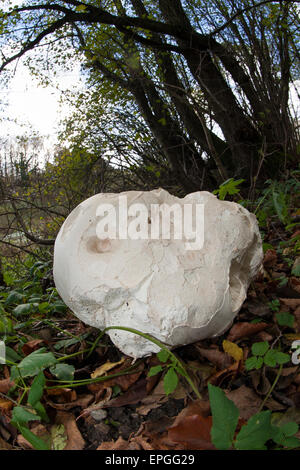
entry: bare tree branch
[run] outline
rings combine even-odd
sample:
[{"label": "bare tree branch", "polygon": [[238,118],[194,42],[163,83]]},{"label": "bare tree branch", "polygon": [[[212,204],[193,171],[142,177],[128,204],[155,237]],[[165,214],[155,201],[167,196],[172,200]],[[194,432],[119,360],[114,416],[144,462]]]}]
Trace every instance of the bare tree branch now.
[{"label": "bare tree branch", "polygon": [[213,36],[219,33],[225,29],[237,18],[241,15],[249,11],[264,5],[271,3],[300,3],[300,0],[264,0],[262,1],[252,5],[250,5],[242,9],[238,9],[236,13],[229,18],[224,24],[217,28],[212,32],[208,35]]}]

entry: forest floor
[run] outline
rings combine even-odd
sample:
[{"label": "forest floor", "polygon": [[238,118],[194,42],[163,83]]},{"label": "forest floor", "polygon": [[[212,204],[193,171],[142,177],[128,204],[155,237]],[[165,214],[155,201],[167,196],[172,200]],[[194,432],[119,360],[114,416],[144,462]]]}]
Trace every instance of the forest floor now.
[{"label": "forest floor", "polygon": [[[178,348],[174,352],[183,363],[198,392],[198,398],[182,375],[174,391],[166,393],[165,369],[157,354],[134,363],[115,348],[106,335],[97,341],[99,331],[83,324],[69,312],[59,311],[59,300],[55,300],[56,309],[49,315],[49,292],[53,292],[53,287],[42,286],[40,291],[37,287],[45,281],[37,276],[34,282],[2,289],[1,313],[7,315],[7,327],[10,332],[6,339],[9,361],[0,367],[0,449],[22,449],[43,448],[43,442],[50,449],[123,450],[161,450],[216,449],[211,437],[212,414],[208,391],[208,384],[220,387],[239,410],[238,430],[255,414],[263,410],[271,410],[273,422],[283,424],[289,422],[300,424],[300,369],[292,349],[293,342],[300,339],[300,293],[299,260],[295,248],[300,231],[286,231],[281,223],[271,225],[265,238],[264,270],[250,286],[247,297],[231,328],[221,336]],[[160,366],[158,374],[149,376],[150,368]],[[294,436],[300,437],[297,427]],[[28,357],[34,360],[29,365]]]}]

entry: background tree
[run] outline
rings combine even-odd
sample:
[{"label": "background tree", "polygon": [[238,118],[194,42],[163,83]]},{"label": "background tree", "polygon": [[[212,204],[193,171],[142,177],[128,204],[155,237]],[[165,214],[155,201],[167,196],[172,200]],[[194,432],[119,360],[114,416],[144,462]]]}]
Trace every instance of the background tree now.
[{"label": "background tree", "polygon": [[235,1],[167,0],[93,0],[82,2],[72,0],[48,2],[32,0],[1,14],[2,18],[3,70],[12,62],[29,52],[40,72],[50,64],[43,61],[43,50],[52,55],[52,61],[69,63],[75,53],[82,61],[89,89],[110,101],[110,106],[121,109],[124,102],[146,124],[174,178],[185,192],[200,189],[211,189],[230,176],[243,176],[253,185],[259,176],[263,178],[276,175],[281,170],[293,165],[297,157],[297,130],[288,103],[290,83],[297,77],[299,60],[297,48],[297,1],[265,1],[254,3],[244,0]]}]

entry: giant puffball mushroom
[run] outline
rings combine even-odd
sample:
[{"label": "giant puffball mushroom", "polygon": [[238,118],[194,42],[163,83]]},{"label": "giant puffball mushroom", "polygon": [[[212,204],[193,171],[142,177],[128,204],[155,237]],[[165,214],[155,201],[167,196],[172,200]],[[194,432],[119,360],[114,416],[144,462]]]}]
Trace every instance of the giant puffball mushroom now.
[{"label": "giant puffball mushroom", "polygon": [[[239,204],[220,200],[209,192],[196,192],[179,199],[162,189],[150,191],[131,191],[118,194],[111,193],[97,194],[78,205],[69,215],[62,226],[56,239],[54,253],[54,278],[57,289],[63,300],[79,319],[89,325],[102,329],[109,326],[125,326],[147,333],[171,347],[188,344],[203,339],[219,335],[229,328],[245,299],[249,284],[260,270],[263,256],[262,245],[256,218]],[[109,330],[108,334],[115,345],[124,353],[136,359],[159,351],[159,347],[138,335],[121,330]],[[175,235],[180,209],[183,215],[187,208],[193,211],[191,220],[195,231],[187,234],[182,228],[182,236]],[[115,238],[108,231],[108,221],[104,228],[107,204],[114,208],[117,215],[115,225],[120,231]],[[147,228],[148,234],[160,220],[159,234],[154,230],[156,237],[139,238],[138,231]],[[166,237],[162,227],[162,213],[170,217],[170,237]],[[200,231],[198,246],[191,244],[192,235]],[[141,207],[148,211],[147,221],[136,209]],[[196,216],[198,207],[202,218],[197,226]],[[171,206],[175,207],[174,211],[167,211]],[[127,205],[127,213],[124,208],[124,200]]]}]

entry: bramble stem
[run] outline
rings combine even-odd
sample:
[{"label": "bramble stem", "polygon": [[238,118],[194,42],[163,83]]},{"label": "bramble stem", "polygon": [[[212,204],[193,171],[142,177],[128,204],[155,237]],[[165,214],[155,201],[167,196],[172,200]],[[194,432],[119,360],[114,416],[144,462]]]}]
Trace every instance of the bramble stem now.
[{"label": "bramble stem", "polygon": [[168,352],[168,353],[173,359],[175,363],[179,365],[182,370],[182,373],[177,366],[176,368],[177,372],[179,372],[187,381],[198,398],[200,399],[202,398],[200,394],[185,368],[182,362],[177,358],[175,354],[171,352],[169,348],[164,344],[155,338],[148,334],[140,332],[140,331],[132,328],[119,326],[111,326],[104,329],[102,333],[104,334],[107,330],[116,329],[126,331],[131,333],[136,334],[150,341],[158,346],[162,349]]}]

